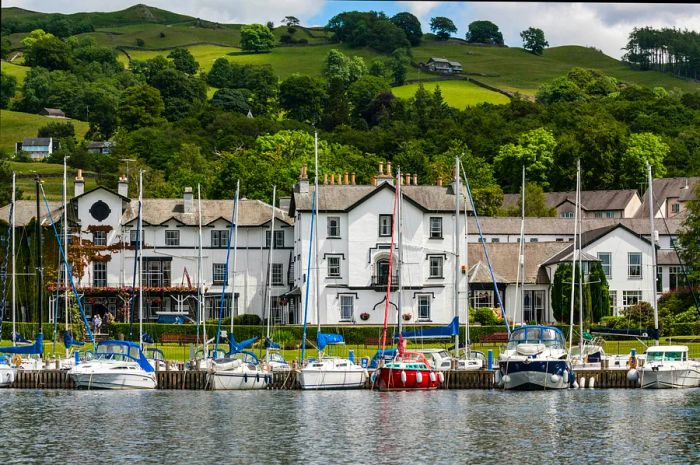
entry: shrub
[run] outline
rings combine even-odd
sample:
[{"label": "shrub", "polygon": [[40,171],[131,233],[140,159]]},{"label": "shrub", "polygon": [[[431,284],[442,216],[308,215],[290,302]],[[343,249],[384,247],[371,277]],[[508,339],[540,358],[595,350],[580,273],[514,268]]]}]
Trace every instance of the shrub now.
[{"label": "shrub", "polygon": [[137,38],[136,41],[136,45],[139,47],[143,47],[145,45],[145,41],[143,39],[139,38]]},{"label": "shrub", "polygon": [[474,317],[474,321],[481,324],[485,326],[498,324],[498,319],[496,315],[491,308],[482,307],[475,309],[471,312]]}]

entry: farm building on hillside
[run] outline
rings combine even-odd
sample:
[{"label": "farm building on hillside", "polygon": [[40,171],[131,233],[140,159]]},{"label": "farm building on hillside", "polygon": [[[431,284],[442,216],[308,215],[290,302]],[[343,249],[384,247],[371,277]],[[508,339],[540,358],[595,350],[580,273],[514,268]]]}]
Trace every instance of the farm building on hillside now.
[{"label": "farm building on hillside", "polygon": [[429,71],[442,73],[447,74],[459,73],[463,71],[461,63],[454,61],[450,61],[444,58],[431,57],[425,65],[425,66]]},{"label": "farm building on hillside", "polygon": [[15,153],[26,152],[33,161],[40,161],[47,157],[60,148],[60,142],[51,138],[26,138],[21,142],[17,142],[15,146],[16,148]]},{"label": "farm building on hillside", "polygon": [[89,153],[100,154],[110,154],[115,144],[111,141],[93,141],[88,145],[87,149]]},{"label": "farm building on hillside", "polygon": [[38,114],[41,115],[54,118],[66,118],[66,116],[64,112],[60,109],[48,108],[42,108],[44,109],[40,110]]}]

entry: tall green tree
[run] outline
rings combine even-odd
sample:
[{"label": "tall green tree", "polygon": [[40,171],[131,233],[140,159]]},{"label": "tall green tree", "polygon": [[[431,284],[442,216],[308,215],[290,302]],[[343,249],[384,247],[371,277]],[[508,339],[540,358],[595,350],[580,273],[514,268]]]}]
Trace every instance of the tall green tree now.
[{"label": "tall green tree", "polygon": [[612,309],[610,301],[609,287],[605,273],[600,262],[592,262],[589,273],[588,278],[592,315],[592,322],[600,322],[603,317],[612,315]]},{"label": "tall green tree", "polygon": [[696,185],[693,198],[687,202],[687,215],[683,224],[683,228],[679,234],[680,254],[687,269],[690,280],[694,283],[700,283],[700,187],[700,183]]},{"label": "tall green tree", "polygon": [[354,56],[351,58],[335,48],[329,51],[324,60],[321,73],[324,78],[329,82],[336,81],[340,82],[345,88],[367,73],[367,69],[362,57]]},{"label": "tall green tree", "polygon": [[543,30],[538,28],[531,27],[523,31],[519,34],[523,41],[523,48],[536,55],[542,55],[544,48],[550,46],[545,37]]},{"label": "tall green tree", "polygon": [[24,54],[25,64],[32,67],[39,66],[52,70],[65,70],[70,69],[73,63],[72,53],[66,43],[51,34],[44,34],[35,39],[24,42],[26,48]]},{"label": "tall green tree", "polygon": [[467,42],[472,43],[495,45],[503,45],[504,43],[502,34],[497,25],[490,21],[481,20],[479,21],[475,21],[469,24],[467,33],[465,35]]},{"label": "tall green tree", "polygon": [[170,52],[167,57],[173,61],[174,66],[177,70],[187,74],[192,75],[196,73],[199,67],[199,63],[195,59],[189,50],[184,48],[176,48]]},{"label": "tall green tree", "polygon": [[552,132],[544,128],[538,128],[519,135],[517,144],[508,143],[500,147],[498,154],[494,160],[496,170],[499,174],[500,180],[506,191],[516,191],[517,187],[521,185],[521,176],[522,166],[525,166],[526,178],[546,188],[549,184],[549,176],[554,160],[554,152],[557,142]]},{"label": "tall green tree", "polygon": [[15,95],[16,89],[16,78],[3,72],[0,72],[0,108],[8,108],[10,100]]},{"label": "tall green tree", "polygon": [[248,51],[256,53],[269,52],[275,44],[275,38],[272,32],[267,26],[260,24],[250,24],[241,27],[241,38],[240,43],[241,47],[244,51]]},{"label": "tall green tree", "polygon": [[324,102],[327,98],[326,88],[323,82],[316,78],[306,75],[294,74],[281,83],[280,88],[280,106],[286,111],[288,116],[299,121],[306,121],[312,123],[316,123],[320,122]]},{"label": "tall green tree", "polygon": [[666,169],[664,165],[664,161],[670,150],[669,146],[657,135],[649,133],[642,133],[638,134],[631,134],[628,139],[627,148],[623,153],[620,159],[620,186],[626,188],[632,189],[636,188],[647,179],[647,162],[651,165],[653,175],[658,178],[662,178],[666,173]]},{"label": "tall green tree", "polygon": [[161,116],[164,109],[164,104],[159,91],[152,87],[144,84],[125,89],[119,104],[118,113],[120,124],[125,128],[131,130],[156,124],[162,121]]},{"label": "tall green tree", "polygon": [[430,23],[430,28],[436,35],[439,40],[446,40],[450,38],[450,35],[456,33],[457,29],[455,25],[452,20],[446,17],[439,17],[441,16],[431,18]]},{"label": "tall green tree", "polygon": [[[533,182],[526,182],[525,191],[525,217],[555,217],[557,212],[556,207],[548,207],[546,204],[546,197],[541,186]],[[504,213],[508,216],[520,217],[522,213],[522,186],[519,197],[516,205],[510,208]]]},{"label": "tall green tree", "polygon": [[401,12],[392,17],[390,21],[405,32],[406,37],[412,46],[418,46],[420,43],[422,35],[422,31],[420,22],[417,17],[410,13],[406,12]]},{"label": "tall green tree", "polygon": [[251,108],[249,102],[251,99],[249,90],[245,89],[234,89],[224,88],[216,91],[213,96],[211,102],[212,106],[218,107],[228,112],[234,112],[247,115]]},{"label": "tall green tree", "polygon": [[410,66],[410,57],[408,49],[396,49],[392,54],[390,61],[390,66],[394,85],[404,85],[408,71],[408,67]]}]

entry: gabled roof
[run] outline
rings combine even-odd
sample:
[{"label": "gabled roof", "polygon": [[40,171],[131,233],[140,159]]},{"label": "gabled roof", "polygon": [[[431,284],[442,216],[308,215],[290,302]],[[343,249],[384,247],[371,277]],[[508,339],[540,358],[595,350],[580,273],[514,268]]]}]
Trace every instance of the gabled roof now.
[{"label": "gabled roof", "polygon": [[[15,217],[15,227],[24,227],[33,221],[36,216],[36,200],[17,200],[14,213]],[[48,204],[51,211],[54,222],[59,220],[63,212],[62,202],[58,201],[49,201]],[[10,225],[10,209],[11,203],[0,207],[0,222]],[[49,216],[43,201],[40,201],[40,216],[43,225],[50,224]]]},{"label": "gabled roof", "polygon": [[[394,191],[395,187],[387,182],[383,182],[376,186],[370,185],[319,185],[318,210],[325,212],[344,212],[353,209],[382,190],[387,189]],[[445,212],[453,212],[455,207],[455,196],[450,185],[445,186],[423,185],[406,185],[401,188],[404,199],[424,211]],[[294,193],[290,207],[290,212],[303,211],[311,211],[314,186],[310,186],[309,193]],[[460,202],[460,210],[463,210],[466,199],[463,188],[463,192]],[[472,211],[471,205],[468,203],[468,210]]]},{"label": "gabled roof", "polygon": [[50,116],[60,116],[64,118],[65,114],[61,109],[52,108],[43,108],[41,112],[45,113]]},{"label": "gabled roof", "polygon": [[37,147],[50,146],[52,142],[52,138],[24,138],[22,144],[24,146],[35,146]]},{"label": "gabled roof", "polygon": [[453,67],[460,67],[462,66],[460,62],[454,61],[448,61],[449,64]]},{"label": "gabled roof", "polygon": [[[581,208],[585,211],[597,211],[624,210],[633,199],[638,196],[637,191],[632,189],[624,190],[613,190],[581,191]],[[575,192],[548,192],[544,194],[545,198],[545,205],[549,208],[558,207],[565,203],[570,203],[575,206]],[[503,207],[512,207],[518,205],[520,194],[504,194]]]},{"label": "gabled roof", "polygon": [[[693,199],[694,189],[700,182],[700,177],[678,177],[676,178],[664,178],[654,179],[652,185],[654,200],[654,214],[658,212],[664,202],[669,198],[676,198],[682,202]],[[637,218],[648,218],[649,214],[648,193],[642,196],[642,205],[636,215]]]},{"label": "gabled roof", "polygon": [[[524,248],[525,262],[525,283],[534,284],[547,284],[549,280],[546,274],[541,272],[541,266],[551,257],[558,254],[568,246],[564,243],[550,242],[541,242],[537,243],[526,243]],[[486,247],[498,282],[505,284],[516,283],[518,275],[519,250],[520,244],[516,243],[487,243]],[[480,243],[468,243],[469,263],[474,264],[470,268],[470,282],[479,283],[491,283],[492,281],[484,251],[484,246]]]},{"label": "gabled roof", "polygon": [[130,197],[126,197],[111,189],[104,186],[98,186],[81,194],[72,198],[71,201],[79,199],[89,194],[91,194],[97,191],[103,190],[107,192],[112,195],[116,196],[127,202],[131,201]]},{"label": "gabled roof", "polygon": [[106,148],[111,147],[115,145],[113,141],[92,141],[88,146],[87,148],[89,149]]},{"label": "gabled roof", "polygon": [[[551,217],[528,217],[525,222],[525,235],[532,235],[572,237],[574,228],[574,219]],[[584,232],[591,230],[620,224],[625,226],[638,235],[647,235],[650,227],[648,219],[626,218],[584,218],[580,221]],[[484,235],[512,236],[520,234],[520,218],[514,217],[483,217],[479,219]],[[660,235],[676,235],[682,227],[684,220],[677,218],[669,218],[662,221],[656,221],[655,226]],[[470,234],[477,234],[475,218],[470,218],[468,226]]]},{"label": "gabled roof", "polygon": [[429,60],[429,62],[435,62],[448,64],[450,63],[448,59],[436,57],[431,57]]}]

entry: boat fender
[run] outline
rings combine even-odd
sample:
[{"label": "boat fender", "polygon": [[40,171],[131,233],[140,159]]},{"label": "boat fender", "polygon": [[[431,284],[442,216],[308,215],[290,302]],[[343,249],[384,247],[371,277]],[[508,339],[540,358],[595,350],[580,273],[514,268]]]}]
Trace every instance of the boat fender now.
[{"label": "boat fender", "polygon": [[436,372],[430,372],[429,377],[431,383],[435,383],[436,379],[437,379],[435,373]]},{"label": "boat fender", "polygon": [[419,370],[416,374],[416,383],[417,385],[421,385],[423,381],[423,376],[421,372]]},{"label": "boat fender", "polygon": [[638,380],[639,376],[639,372],[634,368],[631,369],[627,371],[627,380],[631,381],[633,382]]},{"label": "boat fender", "polygon": [[579,387],[579,386],[578,382],[574,380],[574,381],[571,386],[574,389],[578,389]]},{"label": "boat fender", "polygon": [[502,378],[502,382],[505,384],[510,383],[511,380],[510,375],[504,375]]},{"label": "boat fender", "polygon": [[444,374],[441,372],[439,372],[438,375],[439,380],[441,384],[444,383],[445,379]]},{"label": "boat fender", "polygon": [[593,376],[589,378],[588,384],[588,388],[593,389],[595,385],[595,376],[594,378]]},{"label": "boat fender", "polygon": [[406,373],[403,369],[401,372],[401,380],[402,384],[406,385],[407,377]]},{"label": "boat fender", "polygon": [[557,374],[552,374],[550,378],[552,383],[557,384],[561,379],[561,377]]},{"label": "boat fender", "polygon": [[22,363],[22,357],[18,354],[14,354],[12,357],[12,363],[15,367],[19,367]]},{"label": "boat fender", "polygon": [[630,356],[630,358],[628,364],[631,369],[635,369],[637,366],[637,360],[635,356]]},{"label": "boat fender", "polygon": [[247,383],[248,379],[248,374],[246,373],[244,373],[244,382]]}]

